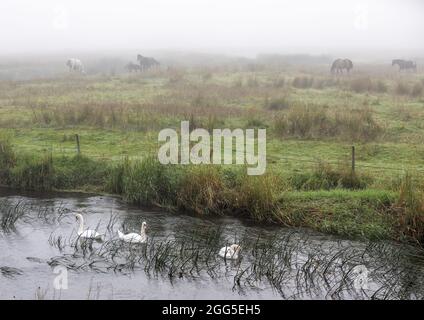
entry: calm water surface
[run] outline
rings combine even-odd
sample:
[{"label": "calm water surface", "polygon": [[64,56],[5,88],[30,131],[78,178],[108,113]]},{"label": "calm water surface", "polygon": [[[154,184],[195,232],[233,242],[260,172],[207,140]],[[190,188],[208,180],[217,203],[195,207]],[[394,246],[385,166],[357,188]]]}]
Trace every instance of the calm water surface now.
[{"label": "calm water surface", "polygon": [[[387,242],[374,243],[348,240],[322,234],[308,230],[258,224],[250,221],[233,218],[201,218],[133,207],[114,197],[56,193],[41,196],[34,193],[19,194],[5,190],[0,190],[0,220],[13,209],[21,214],[12,227],[0,229],[0,299],[247,299],[422,299],[424,295],[424,256],[421,250],[413,247]],[[85,227],[96,228],[106,236],[102,243],[81,242],[76,235],[77,225],[73,213],[78,209],[85,209]],[[148,224],[148,243],[144,245],[130,245],[121,243],[117,238],[117,229],[138,233],[143,220]],[[216,255],[221,246],[236,242],[242,245],[242,258],[238,261],[225,261]],[[59,272],[67,271],[68,289],[55,290],[54,282]]]}]

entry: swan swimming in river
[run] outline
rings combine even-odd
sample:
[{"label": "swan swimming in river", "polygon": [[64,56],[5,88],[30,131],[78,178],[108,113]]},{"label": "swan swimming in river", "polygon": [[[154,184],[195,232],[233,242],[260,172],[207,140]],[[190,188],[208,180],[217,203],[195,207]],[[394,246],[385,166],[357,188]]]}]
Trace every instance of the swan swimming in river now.
[{"label": "swan swimming in river", "polygon": [[119,239],[125,242],[132,243],[144,243],[147,241],[147,237],[146,233],[147,223],[145,222],[143,222],[141,227],[141,231],[140,234],[134,233],[124,234],[120,231],[118,229],[118,235]]},{"label": "swan swimming in river", "polygon": [[78,213],[76,213],[75,216],[76,216],[76,220],[79,221],[80,224],[77,233],[80,238],[89,239],[102,240],[102,235],[95,230],[89,230],[89,229],[84,231],[84,220],[82,214]]},{"label": "swan swimming in river", "polygon": [[239,258],[239,254],[241,249],[240,245],[234,244],[230,245],[232,246],[226,246],[220,249],[219,254],[219,256],[225,259],[231,259],[235,260]]}]

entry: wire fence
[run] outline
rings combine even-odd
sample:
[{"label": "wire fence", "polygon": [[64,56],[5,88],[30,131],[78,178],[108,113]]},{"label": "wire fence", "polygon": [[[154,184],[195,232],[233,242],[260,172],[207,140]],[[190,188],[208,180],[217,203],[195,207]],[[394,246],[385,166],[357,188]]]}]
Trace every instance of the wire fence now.
[{"label": "wire fence", "polygon": [[[407,172],[412,172],[417,175],[424,175],[424,165],[414,165],[407,163],[396,166],[369,164],[362,161],[358,161],[355,147],[350,146],[346,146],[346,152],[339,153],[339,159],[331,159],[320,156],[311,157],[305,156],[287,156],[282,153],[280,156],[275,150],[271,153],[260,154],[257,150],[256,144],[252,153],[244,147],[244,150],[238,150],[233,148],[234,143],[229,147],[224,144],[221,147],[221,152],[226,153],[231,155],[234,163],[235,159],[234,155],[240,155],[244,157],[248,155],[255,157],[261,156],[266,158],[268,165],[278,166],[289,165],[291,169],[303,169],[307,168],[312,169],[316,168],[319,164],[326,164],[332,166],[350,167],[354,170],[376,171],[395,174],[404,174]],[[81,143],[79,135],[75,135],[75,139],[76,144],[74,148],[65,148],[61,147],[57,148],[44,148],[44,150],[48,149],[64,155],[75,154],[84,154],[90,157],[98,159],[117,159],[127,157],[127,156],[134,159],[157,155],[159,148],[163,145],[159,142],[147,141],[140,142],[140,148],[141,150],[139,154],[130,154],[124,150],[124,145],[118,154],[100,154],[93,152],[87,152],[84,148],[83,143]],[[196,142],[192,144],[209,148],[212,160],[213,148],[212,144]],[[221,161],[225,155],[221,154]],[[180,151],[181,144],[178,148]]]}]

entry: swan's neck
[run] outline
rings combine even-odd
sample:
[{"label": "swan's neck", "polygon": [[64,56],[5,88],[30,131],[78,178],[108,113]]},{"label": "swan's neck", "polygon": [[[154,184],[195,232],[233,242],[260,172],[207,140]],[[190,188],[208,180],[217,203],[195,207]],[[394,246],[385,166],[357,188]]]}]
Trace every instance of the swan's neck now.
[{"label": "swan's neck", "polygon": [[78,233],[82,233],[84,229],[84,224],[83,217],[81,216],[79,216],[79,219],[80,223]]},{"label": "swan's neck", "polygon": [[145,231],[145,227],[144,224],[141,228],[141,234],[140,232],[141,236],[145,236],[146,235]]}]

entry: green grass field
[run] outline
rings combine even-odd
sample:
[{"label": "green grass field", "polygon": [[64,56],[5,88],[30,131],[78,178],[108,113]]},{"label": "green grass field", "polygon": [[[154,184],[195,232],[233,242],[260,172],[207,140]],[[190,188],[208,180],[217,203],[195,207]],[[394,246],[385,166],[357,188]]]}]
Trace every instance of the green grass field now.
[{"label": "green grass field", "polygon": [[[335,77],[329,74],[326,66],[274,68],[266,65],[254,68],[209,67],[177,68],[153,71],[144,74],[98,75],[81,76],[65,75],[53,79],[20,81],[0,81],[0,162],[3,168],[0,172],[0,183],[18,188],[29,189],[67,189],[119,193],[129,201],[145,205],[160,205],[172,210],[191,211],[198,214],[209,213],[245,214],[259,220],[270,220],[288,225],[309,226],[323,231],[351,236],[423,240],[424,224],[422,216],[421,195],[424,170],[424,73],[399,73],[388,66],[361,65],[352,74]],[[265,177],[244,177],[243,169],[233,165],[206,172],[190,167],[148,171],[138,162],[156,155],[160,145],[157,141],[158,132],[164,128],[179,128],[181,120],[189,120],[194,128],[267,128],[267,172]],[[183,185],[183,181],[196,181],[197,187],[212,190],[207,195]],[[355,174],[351,172],[351,148],[354,144],[356,152]],[[76,155],[75,134],[80,136],[81,156]],[[232,186],[226,176],[238,176],[236,186]],[[148,190],[143,190],[145,182],[155,186]],[[166,190],[155,188],[163,184],[167,186]]]}]

